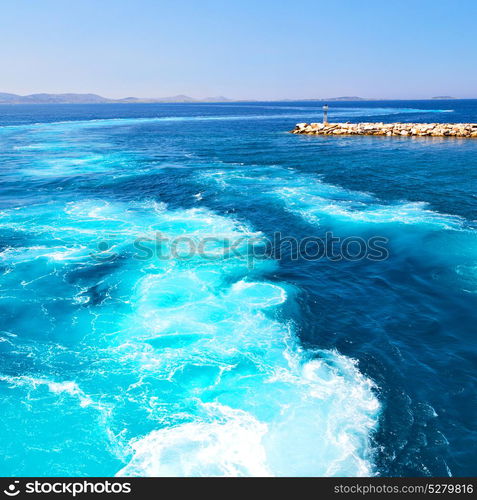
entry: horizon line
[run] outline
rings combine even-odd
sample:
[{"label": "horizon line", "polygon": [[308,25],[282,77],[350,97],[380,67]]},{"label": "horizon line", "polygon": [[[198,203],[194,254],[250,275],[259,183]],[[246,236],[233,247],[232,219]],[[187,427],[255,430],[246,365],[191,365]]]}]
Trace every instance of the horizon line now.
[{"label": "horizon line", "polygon": [[111,98],[90,92],[64,92],[58,93],[38,92],[27,94],[19,94],[8,92],[0,92],[0,104],[72,104],[143,103],[222,103],[245,102],[295,102],[312,101],[321,102],[326,101],[335,102],[374,101],[412,101],[435,100],[470,100],[477,99],[477,97],[468,97],[464,98],[444,95],[421,98],[414,97],[410,98],[380,97],[343,96],[325,97],[302,97],[273,99],[259,98],[230,98],[222,96],[198,97],[193,97],[184,94],[162,97],[133,97]]}]

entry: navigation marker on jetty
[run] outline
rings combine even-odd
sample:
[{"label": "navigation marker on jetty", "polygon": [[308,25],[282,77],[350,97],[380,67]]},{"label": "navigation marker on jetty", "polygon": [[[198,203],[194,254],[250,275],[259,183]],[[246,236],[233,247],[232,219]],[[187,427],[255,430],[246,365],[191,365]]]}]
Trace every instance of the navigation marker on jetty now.
[{"label": "navigation marker on jetty", "polygon": [[326,125],[328,124],[328,111],[329,107],[326,103],[324,106],[323,104],[323,124]]}]

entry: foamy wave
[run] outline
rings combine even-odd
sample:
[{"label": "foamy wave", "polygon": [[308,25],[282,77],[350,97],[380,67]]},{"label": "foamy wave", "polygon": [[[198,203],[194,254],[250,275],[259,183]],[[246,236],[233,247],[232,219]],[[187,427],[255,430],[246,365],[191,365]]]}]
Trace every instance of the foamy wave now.
[{"label": "foamy wave", "polygon": [[[74,271],[100,265],[85,256],[83,260],[50,258],[33,267],[40,277],[51,271],[62,278],[60,284],[75,283],[61,293],[70,300],[77,321],[90,326],[82,352],[92,349],[95,363],[89,363],[88,382],[96,391],[111,378],[101,396],[113,410],[106,431],[112,447],[126,463],[119,475],[366,475],[374,473],[370,437],[378,422],[379,407],[372,383],[360,373],[353,362],[332,351],[310,353],[300,349],[292,325],[279,320],[280,306],[293,299],[294,289],[286,284],[260,279],[260,273],[277,265],[274,261],[253,261],[253,278],[248,260],[234,254],[226,256],[216,251],[213,261],[198,255],[191,259],[159,259],[154,257],[144,262],[130,258],[127,249],[137,236],[155,230],[169,236],[224,237],[239,241],[245,250],[250,240],[261,236],[250,227],[205,209],[171,210],[165,205],[152,202],[126,203],[86,200],[60,205],[33,205],[3,212],[2,223],[12,229],[40,235],[46,242],[40,249],[20,249],[24,257],[57,256],[53,242],[68,240],[73,247],[94,252],[97,239],[112,234],[116,250],[123,256],[119,266],[107,270],[107,275],[90,287],[81,278],[76,285]],[[93,404],[75,383],[18,378],[9,383],[46,386],[53,393],[78,398],[81,404]],[[14,264],[14,254],[5,254],[5,263]],[[147,411],[147,431],[140,426]],[[40,297],[47,307],[49,294]]]},{"label": "foamy wave", "polygon": [[[408,202],[384,203],[368,193],[347,190],[343,188],[323,182],[319,178],[305,174],[298,175],[284,169],[274,168],[270,175],[263,175],[259,178],[261,189],[266,186],[267,192],[276,199],[280,200],[288,211],[298,215],[312,224],[327,223],[331,217],[334,223],[343,222],[370,224],[389,224],[396,223],[414,225],[424,225],[437,226],[443,229],[465,229],[466,221],[458,216],[439,213],[428,208],[428,204],[424,202]],[[256,178],[247,173],[220,170],[199,174],[202,179],[208,182],[215,182],[224,189],[235,189],[256,183]]]},{"label": "foamy wave", "polygon": [[212,403],[204,403],[204,411],[210,415],[209,421],[205,420],[187,423],[175,427],[153,431],[148,435],[131,443],[134,454],[132,460],[115,476],[163,477],[168,476],[182,477],[205,476],[270,476],[266,461],[266,454],[262,440],[267,431],[267,425],[260,422],[247,412]]},{"label": "foamy wave", "polygon": [[91,398],[82,391],[76,382],[70,381],[59,382],[43,378],[37,378],[29,376],[12,376],[0,375],[0,381],[7,383],[11,387],[23,387],[29,390],[35,390],[39,387],[47,387],[50,392],[54,394],[65,394],[78,399],[81,407],[98,406]]},{"label": "foamy wave", "polygon": [[318,194],[320,190],[318,185],[317,192],[313,193],[313,186],[306,188],[291,189],[287,188],[275,191],[276,196],[284,201],[288,210],[298,214],[311,223],[319,223],[323,217],[331,216],[336,220],[349,221],[355,223],[378,224],[388,224],[393,223],[434,225],[444,229],[461,229],[464,225],[464,221],[461,217],[438,213],[429,209],[425,202],[405,202],[390,204],[382,204],[376,201],[369,203],[358,202],[350,196],[350,200],[338,200],[326,198]]},{"label": "foamy wave", "polygon": [[322,351],[319,358],[307,361],[305,353],[289,353],[290,363],[287,368],[273,370],[264,387],[256,387],[258,392],[277,390],[280,401],[276,411],[271,412],[266,420],[259,420],[255,415],[256,407],[246,411],[215,403],[202,404],[202,415],[197,415],[192,422],[154,431],[142,438],[132,440],[133,458],[116,476],[353,476],[368,476],[374,473],[371,463],[372,452],[369,447],[369,434],[375,428],[379,405],[372,393],[372,383],[360,374],[352,360],[328,351]]}]

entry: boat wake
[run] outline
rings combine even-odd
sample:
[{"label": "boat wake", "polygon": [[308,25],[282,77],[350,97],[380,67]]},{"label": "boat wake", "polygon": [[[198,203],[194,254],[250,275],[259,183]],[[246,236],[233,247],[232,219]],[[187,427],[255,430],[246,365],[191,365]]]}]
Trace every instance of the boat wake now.
[{"label": "boat wake", "polygon": [[[91,400],[108,409],[99,422],[118,458],[127,462],[116,474],[123,476],[321,475],[356,476],[374,474],[370,437],[377,425],[380,407],[371,382],[360,373],[354,361],[333,351],[305,351],[299,346],[293,325],[280,320],[280,309],[293,299],[294,290],[285,283],[269,282],[261,276],[277,265],[271,261],[258,261],[251,272],[246,259],[217,254],[212,262],[204,257],[138,260],[133,255],[134,237],[157,231],[169,237],[224,238],[243,241],[258,235],[251,229],[205,209],[171,210],[158,203],[111,203],[90,199],[63,205],[33,206],[3,211],[2,228],[22,234],[33,243],[5,249],[0,257],[8,272],[3,278],[29,295],[29,306],[43,308],[46,325],[58,296],[70,303],[71,313],[67,337],[77,339],[73,349],[74,383],[45,377],[2,378],[10,391],[37,391],[45,386],[67,406],[72,397],[85,407]],[[91,254],[106,237],[116,255],[114,262],[91,262]],[[59,347],[43,355],[44,364],[53,373],[65,352]],[[12,332],[20,325],[11,324]]]}]

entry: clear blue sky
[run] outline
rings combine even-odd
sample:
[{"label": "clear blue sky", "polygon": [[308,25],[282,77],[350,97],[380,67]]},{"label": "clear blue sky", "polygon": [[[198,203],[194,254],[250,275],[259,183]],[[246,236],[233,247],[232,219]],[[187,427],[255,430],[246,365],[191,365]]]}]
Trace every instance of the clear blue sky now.
[{"label": "clear blue sky", "polygon": [[477,0],[401,0],[394,2],[377,0],[13,0],[0,0],[0,91],[24,94],[36,92],[92,92],[111,97],[156,97],[183,94],[199,97],[223,95],[234,98],[268,99],[325,97],[349,95],[390,98],[424,98],[439,95],[462,97],[477,97]]}]

